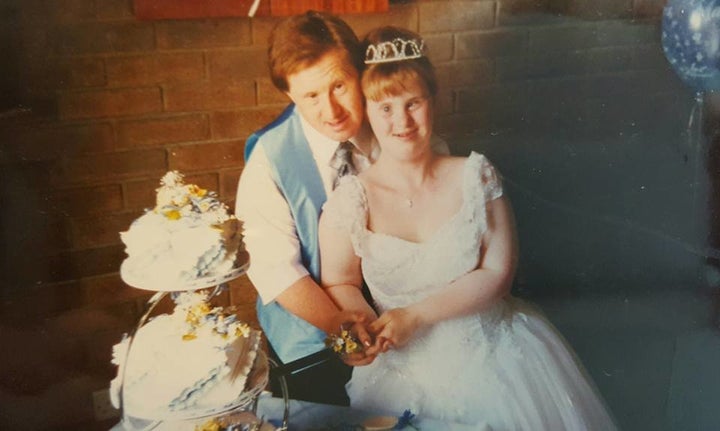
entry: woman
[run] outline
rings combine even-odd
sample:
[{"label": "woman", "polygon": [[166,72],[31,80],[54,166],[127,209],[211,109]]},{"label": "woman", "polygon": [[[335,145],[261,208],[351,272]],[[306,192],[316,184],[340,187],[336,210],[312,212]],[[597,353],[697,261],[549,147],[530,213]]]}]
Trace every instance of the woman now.
[{"label": "woman", "polygon": [[[356,367],[347,388],[353,407],[397,413],[409,408],[420,415],[462,423],[486,422],[495,430],[607,430],[616,428],[593,386],[556,330],[537,312],[509,295],[516,264],[517,249],[512,211],[493,166],[484,156],[473,152],[468,158],[444,156],[433,152],[430,143],[437,86],[432,66],[424,55],[422,39],[408,31],[387,26],[370,33],[365,40],[367,66],[361,82],[367,102],[367,116],[383,152],[377,162],[357,177],[345,177],[325,205],[319,228],[322,284],[341,309],[365,312],[370,322],[365,329],[374,339],[363,358],[353,357]],[[360,289],[363,277],[370,288],[379,317],[362,296]]]}]

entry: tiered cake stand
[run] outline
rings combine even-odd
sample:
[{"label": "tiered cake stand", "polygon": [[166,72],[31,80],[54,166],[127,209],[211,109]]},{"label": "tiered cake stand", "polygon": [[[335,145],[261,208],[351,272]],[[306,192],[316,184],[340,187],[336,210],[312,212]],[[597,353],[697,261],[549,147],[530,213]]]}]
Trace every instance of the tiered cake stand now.
[{"label": "tiered cake stand", "polygon": [[[260,423],[253,423],[253,419],[257,419],[255,415],[259,395],[267,385],[269,378],[269,368],[278,366],[259,349],[258,355],[250,372],[244,389],[237,398],[225,405],[213,408],[189,409],[169,413],[163,417],[138,417],[124,409],[125,382],[124,370],[127,369],[127,361],[131,359],[132,343],[137,332],[147,321],[151,313],[164,297],[169,294],[215,287],[212,297],[227,288],[227,283],[245,274],[248,264],[240,266],[223,275],[203,278],[184,285],[157,285],[149,286],[141,280],[134,278],[123,263],[120,273],[124,282],[133,287],[157,292],[148,300],[143,314],[134,329],[128,335],[128,344],[120,377],[121,387],[119,393],[121,416],[121,422],[112,430],[145,431],[160,429],[176,429],[182,427],[182,423],[199,422],[213,418],[221,418],[230,425],[229,429],[260,430]],[[284,399],[284,412],[282,425],[276,431],[287,431],[289,415],[289,403],[287,386],[284,376],[278,376]]]}]

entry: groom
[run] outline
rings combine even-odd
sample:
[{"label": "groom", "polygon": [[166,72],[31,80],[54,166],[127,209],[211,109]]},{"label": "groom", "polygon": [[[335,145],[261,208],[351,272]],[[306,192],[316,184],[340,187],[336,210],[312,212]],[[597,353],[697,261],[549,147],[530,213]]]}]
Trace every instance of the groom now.
[{"label": "groom", "polygon": [[[245,147],[246,163],[238,185],[235,215],[243,221],[245,245],[252,259],[248,274],[259,295],[257,307],[258,318],[276,358],[285,363],[324,349],[325,333],[338,332],[341,316],[338,308],[319,285],[318,220],[322,207],[338,176],[363,170],[377,158],[380,149],[364,119],[364,103],[359,82],[364,57],[357,37],[345,22],[334,16],[314,11],[283,20],[271,33],[269,51],[270,74],[274,85],[293,101],[277,119],[248,138]],[[339,361],[330,361],[287,377],[291,398],[334,404],[349,404],[344,387],[352,369]]]},{"label": "groom", "polygon": [[[251,259],[248,275],[259,294],[257,306],[258,319],[270,343],[272,356],[284,363],[309,355],[325,348],[324,341],[327,333],[336,333],[341,323],[358,319],[357,315],[342,313],[318,283],[320,276],[317,226],[322,207],[339,176],[361,172],[377,159],[380,149],[364,117],[364,102],[360,85],[360,74],[364,65],[364,53],[354,32],[344,21],[332,15],[312,11],[283,20],[271,33],[268,53],[271,78],[275,86],[289,97],[292,102],[277,119],[248,138],[245,145],[245,165],[238,186],[235,214],[243,223],[244,242]],[[349,404],[344,385],[349,380],[351,369],[340,361],[330,361],[287,377],[291,398],[331,404]],[[371,358],[355,357],[349,363],[361,365],[371,362]],[[433,144],[439,152],[448,153],[446,144],[441,141]]]}]

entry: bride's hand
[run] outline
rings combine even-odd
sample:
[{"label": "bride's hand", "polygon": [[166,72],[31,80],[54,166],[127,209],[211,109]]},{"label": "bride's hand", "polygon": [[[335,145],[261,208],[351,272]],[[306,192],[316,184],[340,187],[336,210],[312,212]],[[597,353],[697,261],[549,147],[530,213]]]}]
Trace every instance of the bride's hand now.
[{"label": "bride's hand", "polygon": [[410,308],[395,308],[387,311],[369,325],[368,329],[375,337],[376,341],[374,347],[380,352],[385,352],[393,347],[402,347],[410,340],[415,333],[423,327],[423,321],[421,317]]}]

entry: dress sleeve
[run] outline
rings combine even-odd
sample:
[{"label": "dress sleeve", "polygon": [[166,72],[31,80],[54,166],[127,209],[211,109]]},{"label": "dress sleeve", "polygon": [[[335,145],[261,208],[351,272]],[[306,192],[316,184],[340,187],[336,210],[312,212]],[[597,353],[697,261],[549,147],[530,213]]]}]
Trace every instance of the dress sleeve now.
[{"label": "dress sleeve", "polygon": [[484,155],[472,152],[466,161],[464,184],[464,198],[466,202],[471,202],[471,205],[467,205],[468,211],[467,216],[473,223],[477,223],[479,233],[482,234],[487,228],[487,203],[502,196],[503,192],[500,178],[494,167]]},{"label": "dress sleeve", "polygon": [[339,183],[335,190],[333,191],[324,205],[322,215],[323,223],[332,228],[347,231],[357,255],[361,257],[361,239],[366,229],[367,223],[367,202],[362,185],[358,179],[353,175],[342,177]]},{"label": "dress sleeve", "polygon": [[484,196],[484,201],[488,202],[503,196],[503,189],[500,176],[495,168],[489,160],[484,155],[472,152],[468,161],[471,165],[470,174],[474,176],[474,182],[478,183]]}]

